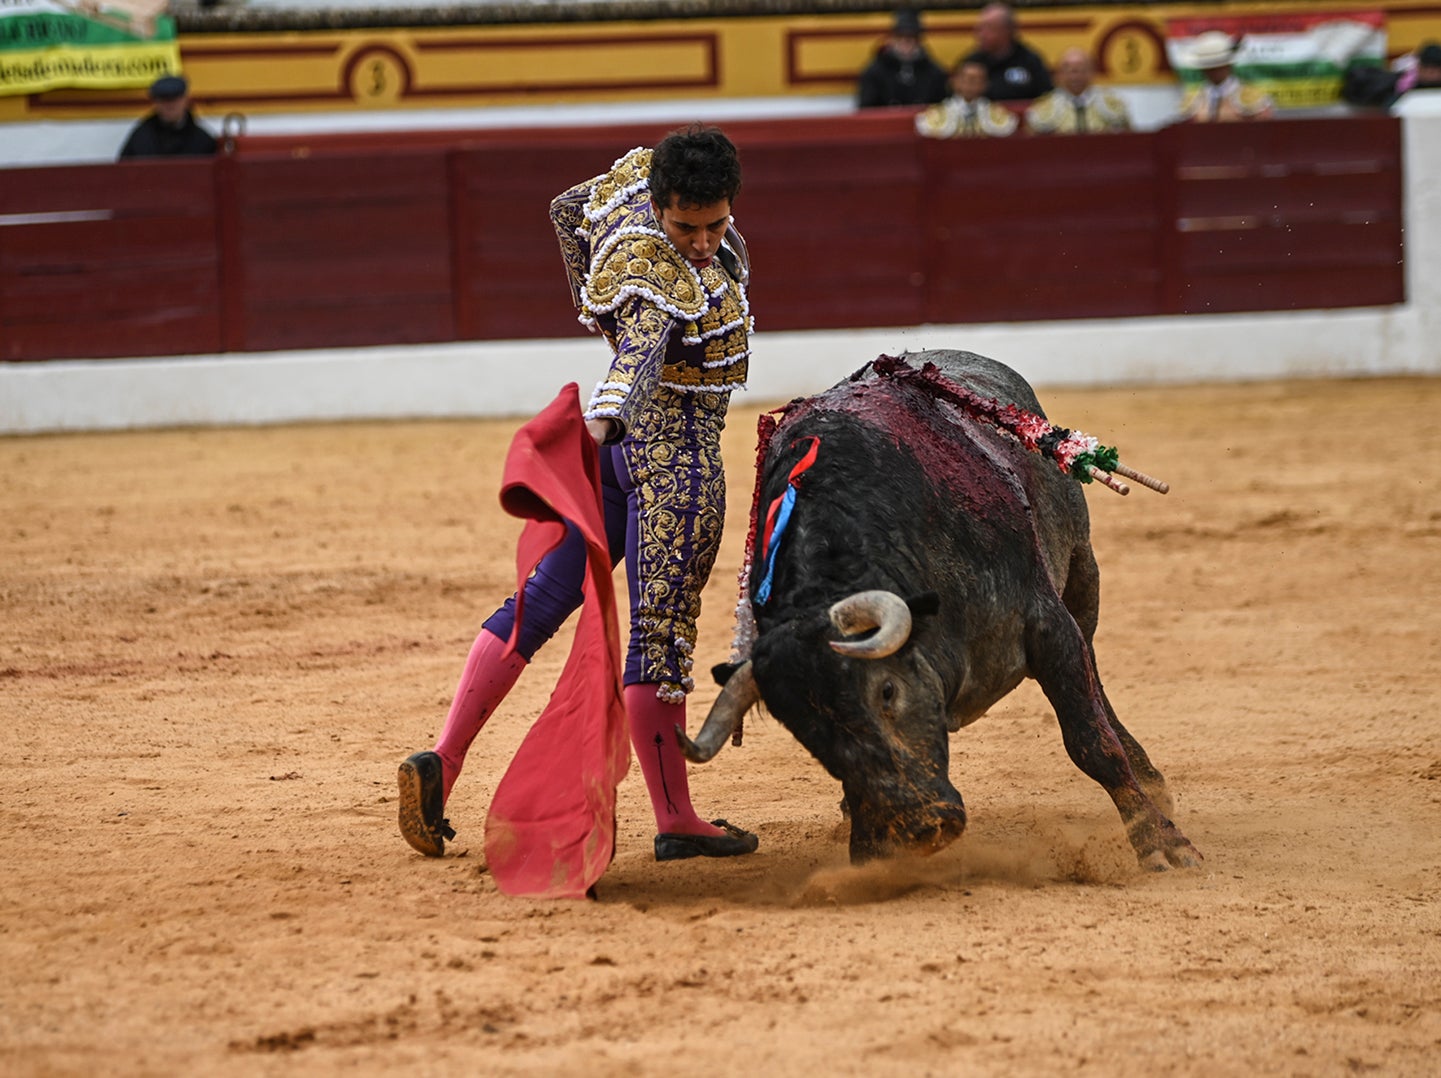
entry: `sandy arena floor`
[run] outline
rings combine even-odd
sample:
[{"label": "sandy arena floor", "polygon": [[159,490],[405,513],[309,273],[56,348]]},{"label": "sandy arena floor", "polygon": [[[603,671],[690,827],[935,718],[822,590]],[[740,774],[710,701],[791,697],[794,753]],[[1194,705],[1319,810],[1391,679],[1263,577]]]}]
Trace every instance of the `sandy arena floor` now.
[{"label": "sandy arena floor", "polygon": [[[1203,869],[1151,877],[1138,871],[1109,798],[1070,763],[1043,697],[1029,684],[953,741],[952,775],[972,814],[966,838],[931,861],[851,869],[832,780],[772,720],[752,718],[745,743],[692,774],[697,806],[758,831],[762,851],[745,860],[655,864],[648,804],[636,768],[621,787],[619,853],[593,902],[539,904],[500,896],[486,872],[480,838],[488,795],[563,663],[564,637],[543,654],[478,742],[448,810],[461,834],[443,861],[414,855],[395,830],[395,765],[436,736],[470,638],[512,581],[515,524],[496,507],[499,468],[514,422],[393,423],[0,439],[0,690],[7,750],[0,759],[0,1071],[8,1075],[505,1074],[1436,1075],[1441,1060],[1441,380],[1401,379],[1041,393],[1053,419],[1120,445],[1126,460],[1173,483],[1172,494],[1088,492],[1105,586],[1098,650],[1110,697],[1178,794],[1177,822],[1206,856]],[[750,487],[755,406],[737,409],[727,436],[732,495],[727,540],[707,598],[698,669],[725,658]],[[693,724],[716,691],[706,684],[693,699]]]}]

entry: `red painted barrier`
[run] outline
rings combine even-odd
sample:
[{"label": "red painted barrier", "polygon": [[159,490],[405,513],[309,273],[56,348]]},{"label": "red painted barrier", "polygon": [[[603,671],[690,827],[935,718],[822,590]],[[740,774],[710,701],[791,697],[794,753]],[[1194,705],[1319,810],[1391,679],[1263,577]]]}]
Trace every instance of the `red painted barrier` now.
[{"label": "red painted barrier", "polygon": [[105,166],[0,171],[0,357],[9,360],[179,354],[219,350],[220,294],[213,163],[194,160],[174,163],[137,162]]},{"label": "red painted barrier", "polygon": [[1399,122],[1385,118],[1239,125],[1248,138],[1237,139],[1232,125],[1197,125],[1160,132],[1158,147],[1167,157],[1162,171],[1171,184],[1168,232],[1172,253],[1166,310],[1169,314],[1383,305],[1404,300],[1402,253],[1402,185]]},{"label": "red painted barrier", "polygon": [[[880,110],[851,117],[754,121],[726,125],[742,151],[747,179],[735,210],[754,254],[753,306],[760,329],[776,330],[1381,305],[1403,301],[1400,122],[1384,117],[1192,126],[1126,135],[939,142],[917,139],[907,110]],[[7,360],[160,355],[483,339],[542,338],[579,334],[547,215],[550,198],[634,146],[654,143],[667,127],[638,125],[599,129],[413,133],[239,139],[233,154],[206,161],[147,162],[0,172],[0,356]]]},{"label": "red painted barrier", "polygon": [[445,151],[409,149],[380,155],[359,152],[308,158],[233,158],[222,163],[235,169],[236,198],[225,210],[237,216],[240,245],[232,264],[237,277],[228,289],[239,298],[241,340],[246,351],[455,340],[448,170]]},{"label": "red painted barrier", "polygon": [[941,323],[1146,315],[1158,313],[1161,299],[1159,183],[1155,135],[1127,134],[1063,138],[941,141],[926,144],[928,289],[925,321]]}]

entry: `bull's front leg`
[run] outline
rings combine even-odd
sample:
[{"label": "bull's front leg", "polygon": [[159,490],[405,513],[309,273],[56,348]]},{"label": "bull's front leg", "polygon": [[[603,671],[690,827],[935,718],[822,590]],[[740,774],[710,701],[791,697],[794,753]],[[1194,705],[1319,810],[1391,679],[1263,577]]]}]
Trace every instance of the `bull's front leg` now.
[{"label": "bull's front leg", "polygon": [[1118,718],[1100,683],[1094,651],[1094,636],[1099,622],[1099,570],[1089,543],[1076,548],[1073,552],[1062,601],[1080,629],[1085,643],[1085,652],[1098,687],[1108,722],[1121,741],[1136,779],[1164,815],[1170,817],[1174,811],[1174,802],[1163,776],[1153,765],[1142,747],[1128,732]]},{"label": "bull's front leg", "polygon": [[1059,600],[1028,626],[1026,642],[1028,667],[1053,707],[1062,730],[1065,747],[1073,762],[1107,791],[1117,807],[1141,866],[1152,871],[1196,867],[1202,856],[1139,784],[1122,741],[1108,719],[1106,702],[1081,629]]}]

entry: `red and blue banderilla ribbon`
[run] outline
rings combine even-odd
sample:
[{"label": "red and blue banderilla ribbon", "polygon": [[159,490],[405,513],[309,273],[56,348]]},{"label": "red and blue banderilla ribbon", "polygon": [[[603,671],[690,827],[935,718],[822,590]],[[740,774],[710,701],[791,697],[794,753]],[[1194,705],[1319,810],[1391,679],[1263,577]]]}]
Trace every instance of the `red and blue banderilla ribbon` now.
[{"label": "red and blue banderilla ribbon", "polygon": [[799,487],[799,477],[816,462],[820,441],[819,437],[813,436],[808,439],[811,443],[806,453],[790,470],[785,490],[771,502],[767,512],[761,547],[761,560],[765,567],[764,574],[756,590],[756,603],[764,605],[770,596],[778,553],[795,504]]}]

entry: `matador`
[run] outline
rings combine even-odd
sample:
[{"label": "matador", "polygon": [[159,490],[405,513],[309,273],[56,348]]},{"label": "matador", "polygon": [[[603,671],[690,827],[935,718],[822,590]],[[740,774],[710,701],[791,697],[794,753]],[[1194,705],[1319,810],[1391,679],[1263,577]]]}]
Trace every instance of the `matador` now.
[{"label": "matador", "polygon": [[[647,784],[658,827],[656,860],[744,854],[757,849],[757,837],[722,820],[704,821],[691,806],[685,762],[673,733],[685,724],[701,596],[719,548],[725,508],[725,479],[719,444],[731,393],[745,385],[752,320],[748,306],[749,257],[730,213],[741,183],[738,159],[731,141],[718,129],[697,127],[668,136],[652,150],[637,147],[617,160],[607,171],[556,196],[549,208],[580,320],[604,336],[613,357],[586,410],[587,427],[600,445],[600,481],[611,564],[626,563],[632,624],[622,680],[630,737]],[[400,830],[414,849],[438,857],[454,833],[442,811],[472,741],[532,658],[583,600],[585,545],[573,527],[565,541],[543,560],[524,586],[523,613],[514,651],[505,647],[515,628],[516,596],[512,595],[484,624],[468,656],[444,729],[434,749],[413,754],[400,765]]]}]

